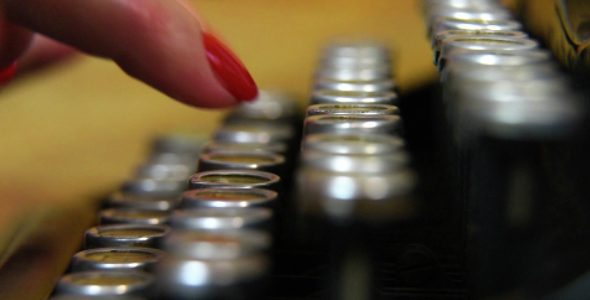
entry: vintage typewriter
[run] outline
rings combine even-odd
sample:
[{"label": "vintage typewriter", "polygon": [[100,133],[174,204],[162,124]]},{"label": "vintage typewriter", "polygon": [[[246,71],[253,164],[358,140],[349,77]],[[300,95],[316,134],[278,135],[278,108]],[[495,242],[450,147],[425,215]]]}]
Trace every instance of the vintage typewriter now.
[{"label": "vintage typewriter", "polygon": [[226,115],[213,137],[177,132],[155,138],[146,161],[138,166],[134,177],[122,183],[120,189],[99,198],[98,223],[78,237],[83,247],[66,258],[52,259],[55,268],[68,268],[58,282],[49,282],[52,300],[99,299],[232,299],[296,300],[301,299],[590,299],[590,262],[588,184],[588,146],[586,58],[584,16],[590,9],[583,1],[556,1],[557,13],[544,27],[537,15],[555,1],[521,2],[518,11],[529,13],[518,16],[495,0],[424,0],[423,13],[440,82],[409,95],[399,97],[389,48],[377,42],[361,40],[333,41],[326,46],[317,65],[305,114],[298,114],[297,101],[285,92],[263,89],[257,102],[242,105]]}]

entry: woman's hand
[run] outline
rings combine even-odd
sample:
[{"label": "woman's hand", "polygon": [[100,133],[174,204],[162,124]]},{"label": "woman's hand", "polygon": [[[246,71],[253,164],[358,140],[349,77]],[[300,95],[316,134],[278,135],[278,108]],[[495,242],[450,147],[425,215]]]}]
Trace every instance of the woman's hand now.
[{"label": "woman's hand", "polygon": [[[184,3],[174,0],[0,0],[0,10],[7,21],[0,24],[0,69],[7,68],[27,50],[37,32],[89,54],[112,59],[128,74],[152,86],[173,98],[190,105],[201,107],[226,107],[244,100],[253,100],[257,94],[256,85],[243,65],[231,51],[213,36],[203,32],[196,16]],[[28,52],[35,52],[37,48],[50,46],[50,52],[46,52],[46,59],[68,54],[69,48],[38,36]],[[29,60],[26,54],[23,63]]]}]

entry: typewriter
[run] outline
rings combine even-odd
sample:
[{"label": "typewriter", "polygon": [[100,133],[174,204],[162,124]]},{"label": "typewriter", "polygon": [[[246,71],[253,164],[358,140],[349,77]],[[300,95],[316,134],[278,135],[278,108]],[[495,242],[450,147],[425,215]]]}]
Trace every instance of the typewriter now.
[{"label": "typewriter", "polygon": [[[35,270],[19,270],[30,277],[27,282],[46,285],[47,299],[229,300],[370,299],[590,299],[590,256],[587,178],[590,170],[587,107],[587,39],[584,18],[590,7],[582,1],[521,1],[514,12],[495,0],[424,0],[422,10],[439,82],[410,94],[399,96],[390,48],[371,40],[333,40],[323,49],[314,73],[305,112],[300,115],[295,97],[278,90],[262,90],[256,103],[241,105],[226,115],[211,137],[182,131],[157,137],[149,147],[149,155],[118,189],[101,195],[87,210],[97,216],[95,225],[89,222],[84,234],[62,234],[51,242],[69,239],[79,241],[67,256],[43,253],[43,267],[66,270],[57,281],[35,278]],[[34,253],[17,248],[6,251],[4,270],[16,269]],[[52,221],[80,226],[74,212],[53,217]],[[43,232],[36,235],[41,241],[57,233]],[[0,275],[26,288],[27,284],[6,275]]]}]

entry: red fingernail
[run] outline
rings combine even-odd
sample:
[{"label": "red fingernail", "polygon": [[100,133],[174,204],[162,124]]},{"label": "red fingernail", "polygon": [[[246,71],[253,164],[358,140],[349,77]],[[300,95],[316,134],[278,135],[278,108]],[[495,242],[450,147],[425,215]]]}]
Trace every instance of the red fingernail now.
[{"label": "red fingernail", "polygon": [[203,33],[203,38],[208,60],[218,79],[222,84],[233,96],[239,100],[250,101],[254,100],[258,94],[258,89],[253,79],[243,64],[231,50],[211,34]]},{"label": "red fingernail", "polygon": [[13,78],[16,72],[18,63],[15,60],[15,62],[10,65],[10,66],[2,70],[0,70],[0,85],[3,85],[9,81]]}]

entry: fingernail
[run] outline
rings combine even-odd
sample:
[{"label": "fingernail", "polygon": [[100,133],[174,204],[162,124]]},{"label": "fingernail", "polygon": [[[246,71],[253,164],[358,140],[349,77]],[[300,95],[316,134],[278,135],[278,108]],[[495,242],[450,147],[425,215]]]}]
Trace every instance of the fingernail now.
[{"label": "fingernail", "polygon": [[10,81],[14,76],[17,70],[18,63],[16,61],[13,63],[8,67],[2,70],[0,70],[0,85],[3,85]]},{"label": "fingernail", "polygon": [[218,79],[221,83],[236,99],[244,101],[252,101],[258,96],[258,89],[253,79],[243,64],[232,51],[215,37],[208,33],[203,33],[203,39],[208,61]]}]

